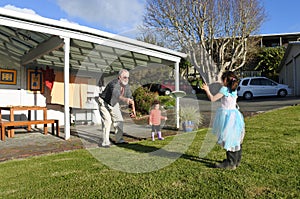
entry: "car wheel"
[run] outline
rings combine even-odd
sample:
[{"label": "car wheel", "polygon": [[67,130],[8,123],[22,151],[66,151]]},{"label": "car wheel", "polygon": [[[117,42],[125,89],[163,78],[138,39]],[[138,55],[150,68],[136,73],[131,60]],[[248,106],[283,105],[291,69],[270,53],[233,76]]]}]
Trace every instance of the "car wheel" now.
[{"label": "car wheel", "polygon": [[170,95],[171,93],[171,91],[169,90],[165,90],[165,95]]},{"label": "car wheel", "polygon": [[253,98],[253,94],[250,92],[245,92],[243,96],[245,98],[243,99],[249,100]]},{"label": "car wheel", "polygon": [[278,91],[278,96],[281,97],[285,97],[287,95],[287,91],[283,89]]}]

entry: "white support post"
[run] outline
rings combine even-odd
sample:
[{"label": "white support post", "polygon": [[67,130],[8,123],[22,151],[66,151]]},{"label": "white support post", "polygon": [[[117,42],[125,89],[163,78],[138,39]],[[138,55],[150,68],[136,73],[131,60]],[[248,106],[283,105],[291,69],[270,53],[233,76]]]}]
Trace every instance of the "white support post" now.
[{"label": "white support post", "polygon": [[65,140],[68,140],[70,137],[70,118],[69,99],[69,64],[70,46],[70,38],[66,37],[62,38],[64,39],[64,124]]},{"label": "white support post", "polygon": [[[293,84],[294,82],[293,89],[294,87],[292,95],[296,96],[298,94],[297,91],[298,90],[297,87],[297,81],[298,83],[297,78],[297,66],[296,59],[293,55],[293,76],[294,74],[293,80]],[[286,84],[288,84],[287,82]]]},{"label": "white support post", "polygon": [[[179,91],[179,62],[178,60],[175,64],[175,91]],[[176,102],[175,106],[177,107],[175,107],[176,113],[176,127],[178,130],[180,125],[179,121],[180,117],[179,119],[179,97],[176,97]]]}]

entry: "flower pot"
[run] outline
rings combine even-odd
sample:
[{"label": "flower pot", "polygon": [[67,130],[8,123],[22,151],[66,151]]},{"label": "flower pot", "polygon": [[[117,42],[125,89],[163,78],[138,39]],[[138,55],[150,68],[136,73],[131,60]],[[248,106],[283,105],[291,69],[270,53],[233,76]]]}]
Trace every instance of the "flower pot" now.
[{"label": "flower pot", "polygon": [[182,122],[182,127],[184,132],[189,132],[193,131],[195,125],[193,121],[186,121]]}]

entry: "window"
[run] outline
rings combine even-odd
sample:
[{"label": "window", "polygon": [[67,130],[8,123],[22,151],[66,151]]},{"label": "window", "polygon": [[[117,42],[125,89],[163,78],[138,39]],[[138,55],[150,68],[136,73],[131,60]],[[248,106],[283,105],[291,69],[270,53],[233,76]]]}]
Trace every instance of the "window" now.
[{"label": "window", "polygon": [[250,83],[250,85],[256,85],[254,86],[261,85],[261,83],[260,79],[252,79]]},{"label": "window", "polygon": [[272,84],[273,83],[269,80],[265,79],[261,79],[261,85],[267,86],[271,86]]},{"label": "window", "polygon": [[247,86],[249,81],[249,79],[245,79],[247,80],[243,80],[242,84],[243,86]]}]

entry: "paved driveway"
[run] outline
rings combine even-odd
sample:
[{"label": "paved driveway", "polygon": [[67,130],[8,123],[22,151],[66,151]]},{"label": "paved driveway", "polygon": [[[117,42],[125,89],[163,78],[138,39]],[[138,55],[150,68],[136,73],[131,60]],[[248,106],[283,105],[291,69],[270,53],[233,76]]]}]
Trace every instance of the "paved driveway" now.
[{"label": "paved driveway", "polygon": [[[300,105],[300,97],[293,97],[287,96],[289,97],[282,98],[276,97],[272,97],[256,98],[252,100],[239,100],[238,103],[240,110],[246,118],[247,115],[248,116],[258,113],[272,110],[288,106],[296,105]],[[183,97],[185,98],[180,99],[180,105],[183,106],[193,106],[198,109],[199,109],[201,113],[204,117],[204,122],[203,126],[208,126],[214,116],[212,114],[220,105],[220,101],[211,103],[207,98],[203,99],[199,99],[187,97]]]},{"label": "paved driveway", "polygon": [[272,97],[256,98],[252,100],[240,100],[238,103],[242,112],[254,112],[267,111],[284,107],[289,106],[300,104],[300,97],[288,97],[290,96],[282,98],[276,97]]},{"label": "paved driveway", "polygon": [[[256,98],[252,100],[239,100],[238,102],[241,112],[256,112],[267,111],[283,107],[290,106],[298,104],[300,104],[300,97],[288,97],[290,96],[282,98],[276,97],[274,97]],[[220,102],[216,102],[212,103],[207,99],[203,99],[189,98],[188,97],[180,99],[180,105],[186,106],[189,105],[197,107],[198,106],[200,110],[201,111],[208,112],[212,110],[220,105]]]}]

